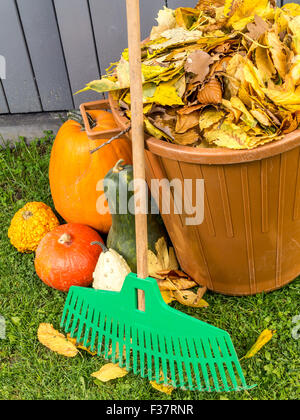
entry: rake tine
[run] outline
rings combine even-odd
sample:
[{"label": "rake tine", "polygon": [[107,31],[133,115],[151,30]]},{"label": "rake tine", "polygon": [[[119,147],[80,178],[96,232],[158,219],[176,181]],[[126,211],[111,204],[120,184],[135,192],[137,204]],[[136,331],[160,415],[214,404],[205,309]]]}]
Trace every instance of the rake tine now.
[{"label": "rake tine", "polygon": [[238,385],[236,379],[234,370],[231,362],[230,359],[232,360],[232,355],[229,354],[228,344],[228,337],[223,336],[218,338],[218,342],[221,348],[223,354],[226,354],[227,357],[225,363],[234,389],[238,389]]},{"label": "rake tine", "polygon": [[202,341],[205,353],[206,353],[206,355],[209,359],[208,363],[212,374],[212,376],[216,391],[218,392],[220,391],[220,387],[214,362],[211,361],[214,357],[211,350],[210,344],[208,339],[206,339],[202,338]]},{"label": "rake tine", "polygon": [[125,342],[126,360],[126,370],[129,371],[130,369],[130,362],[131,346],[131,326],[130,326],[127,324],[125,324]]},{"label": "rake tine", "polygon": [[179,341],[177,337],[174,340],[174,338],[172,339],[174,346],[175,354],[175,358],[178,369],[179,379],[179,383],[181,387],[184,387],[185,383],[184,382],[183,372],[182,363],[182,356]]},{"label": "rake tine", "polygon": [[107,359],[109,355],[110,348],[109,347],[111,335],[112,321],[112,319],[111,318],[107,318],[106,323],[104,335],[105,336],[105,340],[104,355],[105,359]]},{"label": "rake tine", "polygon": [[226,376],[226,372],[225,372],[223,364],[223,360],[224,360],[220,353],[220,350],[217,344],[217,339],[212,338],[209,341],[212,347],[215,358],[217,361],[217,368],[218,368],[225,391],[229,391],[229,387]]},{"label": "rake tine", "polygon": [[161,356],[162,369],[164,381],[164,384],[168,385],[168,373],[167,364],[166,353],[167,355],[166,349],[166,345],[164,336],[158,335],[159,344],[160,348]]},{"label": "rake tine", "polygon": [[169,363],[171,375],[171,380],[174,386],[175,384],[176,386],[176,376],[175,369],[174,356],[172,342],[170,337],[168,335],[166,338],[166,342],[168,354]]},{"label": "rake tine", "polygon": [[[98,332],[98,328],[100,313],[99,311],[95,310],[94,313],[94,318],[93,320],[94,328],[92,328],[91,345],[91,349],[92,353],[94,351],[96,338]],[[97,329],[96,327],[97,325]]]},{"label": "rake tine", "polygon": [[192,388],[193,388],[192,372],[191,373],[190,364],[190,358],[187,347],[186,342],[187,341],[183,338],[181,339],[180,340],[180,344],[184,359],[184,364],[187,375],[189,387]]},{"label": "rake tine", "polygon": [[88,345],[88,341],[89,335],[91,328],[92,321],[94,313],[94,309],[92,308],[90,308],[89,312],[88,310],[88,315],[86,319],[86,328],[85,333],[83,339],[83,345],[87,347]]},{"label": "rake tine", "polygon": [[118,323],[119,322],[115,321],[112,326],[112,336],[111,349],[111,353],[112,363],[116,363],[118,360],[117,356],[116,355],[117,345],[118,327]]},{"label": "rake tine", "polygon": [[103,340],[104,332],[104,328],[105,324],[106,316],[105,314],[100,314],[100,323],[99,328],[98,343],[98,347],[97,351],[98,355],[101,355],[102,353]]},{"label": "rake tine", "polygon": [[144,330],[140,329],[136,332],[138,332],[139,343],[140,353],[140,369],[141,377],[144,378],[145,376],[145,343],[144,334]]},{"label": "rake tine", "polygon": [[132,328],[132,345],[133,363],[133,373],[135,374],[137,373],[138,365],[138,352],[137,347],[138,349],[137,334],[137,329],[134,325]]},{"label": "rake tine", "polygon": [[204,388],[208,391],[211,391],[211,386],[210,384],[208,372],[206,366],[206,362],[204,354],[204,352],[202,344],[200,337],[195,343],[198,355],[198,356],[200,359],[201,367],[205,384],[206,388]]},{"label": "rake tine", "polygon": [[202,386],[200,377],[199,372],[199,365],[197,361],[197,356],[195,350],[195,344],[193,340],[189,338],[187,338],[187,340],[188,346],[192,361],[193,369],[195,376],[197,385],[197,389],[202,390]]},{"label": "rake tine", "polygon": [[146,354],[147,358],[147,370],[148,378],[151,382],[153,378],[152,375],[152,354],[153,354],[151,342],[150,332],[147,329],[145,332],[145,338],[147,350]]},{"label": "rake tine", "polygon": [[81,314],[80,322],[78,327],[78,331],[76,335],[77,337],[77,343],[80,342],[82,342],[81,335],[86,322],[86,318],[85,317],[87,313],[89,306],[87,303],[88,302],[84,302],[82,307]]},{"label": "rake tine", "polygon": [[160,353],[158,347],[158,338],[156,334],[152,332],[151,337],[153,347],[154,355],[155,374],[155,379],[158,384],[160,381],[160,365],[159,358],[158,354]]},{"label": "rake tine", "polygon": [[[69,330],[72,317],[76,311],[77,305],[78,305],[79,297],[76,296],[75,293],[70,292],[68,296],[69,300],[66,313],[68,313],[67,318],[64,319],[65,329],[67,331]],[[74,319],[75,321],[75,317],[74,315]]]},{"label": "rake tine", "polygon": [[125,336],[125,327],[124,323],[120,321],[119,326],[119,365],[120,367],[124,367],[125,362],[123,361],[124,357]]}]

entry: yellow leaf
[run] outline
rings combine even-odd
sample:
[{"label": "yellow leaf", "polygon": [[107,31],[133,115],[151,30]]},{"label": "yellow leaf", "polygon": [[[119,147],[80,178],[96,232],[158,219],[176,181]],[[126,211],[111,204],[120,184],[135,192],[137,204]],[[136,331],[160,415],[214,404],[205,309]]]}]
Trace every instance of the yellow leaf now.
[{"label": "yellow leaf", "polygon": [[172,291],[166,290],[165,291],[161,291],[161,294],[166,304],[168,304],[175,300],[176,300],[173,296]]},{"label": "yellow leaf", "polygon": [[187,290],[183,291],[173,291],[173,295],[179,303],[183,304],[183,305],[191,307],[198,308],[208,307],[209,305],[205,300],[201,298],[201,294],[199,295],[194,293],[194,292]]},{"label": "yellow leaf", "polygon": [[220,128],[214,128],[209,131],[205,131],[204,136],[209,143],[213,143],[221,147],[225,147],[233,149],[243,149],[248,148],[248,138],[247,134],[243,129],[236,125],[228,122],[224,122]]},{"label": "yellow leaf", "polygon": [[67,340],[70,342],[79,349],[83,350],[90,354],[90,355],[95,356],[97,355],[97,351],[93,352],[88,348],[79,344],[76,343],[76,338],[72,338],[69,333],[68,335],[67,333]]},{"label": "yellow leaf", "polygon": [[91,374],[91,376],[103,382],[107,382],[114,379],[121,378],[127,375],[129,373],[128,372],[125,368],[121,368],[119,365],[111,363],[107,363],[109,364],[104,365],[100,370]]},{"label": "yellow leaf", "polygon": [[164,237],[162,237],[156,242],[155,247],[157,254],[158,259],[161,265],[163,270],[168,268],[170,264],[169,255],[168,249],[166,241]]},{"label": "yellow leaf", "polygon": [[148,249],[148,268],[149,276],[156,278],[156,273],[163,270],[163,268],[161,262],[156,255],[152,251]]},{"label": "yellow leaf", "polygon": [[176,257],[175,252],[173,247],[170,247],[169,250],[169,267],[167,267],[171,270],[177,270],[179,267],[178,262]]},{"label": "yellow leaf", "polygon": [[[172,395],[171,394],[175,388],[171,385],[170,381],[167,377],[166,383],[163,383],[159,384],[155,381],[150,381],[150,383],[152,387],[160,392],[170,395]],[[164,376],[162,372],[161,373],[160,380],[163,381],[164,381]]]},{"label": "yellow leaf", "polygon": [[252,357],[267,343],[268,343],[276,332],[275,330],[269,330],[267,329],[263,331],[256,342],[253,346],[247,353],[243,358],[243,359],[247,359]]},{"label": "yellow leaf", "polygon": [[169,81],[160,83],[157,87],[153,96],[149,98],[149,102],[153,102],[163,106],[167,106],[184,105],[184,104],[180,96],[178,95],[176,87],[173,80]]},{"label": "yellow leaf", "polygon": [[39,342],[51,350],[59,354],[63,355],[67,357],[74,357],[78,354],[78,350],[75,345],[67,340],[65,336],[58,331],[54,329],[52,325],[47,323],[43,323],[39,325],[37,334]]},{"label": "yellow leaf", "polygon": [[273,32],[268,32],[266,37],[268,45],[269,45],[274,65],[282,79],[284,79],[286,75],[287,69],[287,57],[285,53],[284,45],[281,42],[278,36],[275,32],[271,31]]}]

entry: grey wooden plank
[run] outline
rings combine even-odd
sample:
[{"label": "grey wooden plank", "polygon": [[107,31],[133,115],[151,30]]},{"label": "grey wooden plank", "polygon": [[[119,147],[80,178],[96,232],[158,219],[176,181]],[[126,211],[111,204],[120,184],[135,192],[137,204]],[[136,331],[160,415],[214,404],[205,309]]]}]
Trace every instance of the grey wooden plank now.
[{"label": "grey wooden plank", "polygon": [[167,0],[168,6],[170,8],[175,9],[179,7],[189,7],[194,8],[195,6],[198,2],[197,0]]},{"label": "grey wooden plank", "polygon": [[[54,0],[58,23],[70,81],[73,94],[84,87],[87,82],[99,78],[100,74],[89,11],[87,0]],[[82,102],[99,99],[99,94],[92,92],[78,94],[74,96],[75,105],[79,106]]]},{"label": "grey wooden plank", "polygon": [[72,97],[62,50],[60,40],[59,34],[52,2],[48,0],[17,0],[20,15],[26,39],[29,52],[37,83],[42,105],[44,111],[63,110],[69,109],[73,107]]},{"label": "grey wooden plank", "polygon": [[[128,46],[126,15],[126,4],[125,0],[116,0],[108,1],[90,0],[90,5],[94,29],[97,47],[102,73],[104,74],[106,69],[110,66],[110,63],[118,61],[122,51]],[[142,38],[146,38],[149,34],[152,26],[156,24],[155,18],[158,12],[165,4],[164,0],[141,0],[141,34]]]},{"label": "grey wooden plank", "polygon": [[41,111],[41,106],[31,66],[30,60],[28,56],[27,48],[19,18],[15,2],[11,0],[0,0],[0,49],[1,53],[6,59],[7,70],[6,79],[2,81],[8,104],[12,113],[25,112],[36,112]]},{"label": "grey wooden plank", "polygon": [[293,3],[300,4],[300,0],[292,0],[294,1],[288,0],[282,0],[282,5],[289,3]]},{"label": "grey wooden plank", "polygon": [[4,114],[9,113],[9,111],[6,100],[4,92],[2,85],[2,81],[0,81],[0,114]]}]

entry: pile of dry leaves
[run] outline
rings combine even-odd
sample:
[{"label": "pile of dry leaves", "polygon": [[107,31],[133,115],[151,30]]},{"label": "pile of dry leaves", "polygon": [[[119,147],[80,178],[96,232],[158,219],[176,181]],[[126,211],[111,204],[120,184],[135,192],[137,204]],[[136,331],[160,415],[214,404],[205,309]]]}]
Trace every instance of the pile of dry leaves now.
[{"label": "pile of dry leaves", "polygon": [[[300,5],[290,3],[279,9],[269,0],[219,0],[212,2],[206,0],[199,2],[195,9],[182,7],[175,10],[165,8],[158,13],[158,25],[153,27],[150,37],[142,46],[143,97],[144,101],[145,128],[151,135],[177,144],[198,147],[227,147],[233,149],[249,149],[282,137],[285,134],[297,129],[300,123]],[[92,89],[98,92],[113,91],[124,113],[130,118],[130,104],[128,51],[125,49],[119,62],[112,65],[103,78],[89,83],[84,90]]]}]

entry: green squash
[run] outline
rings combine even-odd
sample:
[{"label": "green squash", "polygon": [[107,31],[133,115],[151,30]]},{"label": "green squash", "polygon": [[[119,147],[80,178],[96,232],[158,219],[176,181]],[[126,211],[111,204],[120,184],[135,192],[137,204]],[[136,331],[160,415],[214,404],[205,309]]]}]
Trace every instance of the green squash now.
[{"label": "green squash", "polygon": [[[133,166],[129,165],[122,165],[123,160],[120,160],[108,173],[105,177],[104,182],[104,190],[112,217],[112,226],[109,232],[107,240],[107,246],[122,255],[133,272],[137,271],[136,250],[135,225],[135,216],[130,212],[120,208],[120,197],[127,192],[127,209],[129,201],[133,202],[133,191],[128,191],[128,186],[133,180]],[[148,248],[156,254],[155,244],[161,237],[165,238],[167,244],[170,242],[160,214],[151,214],[150,210],[151,202],[149,198],[149,209],[147,218],[148,230]]]}]

